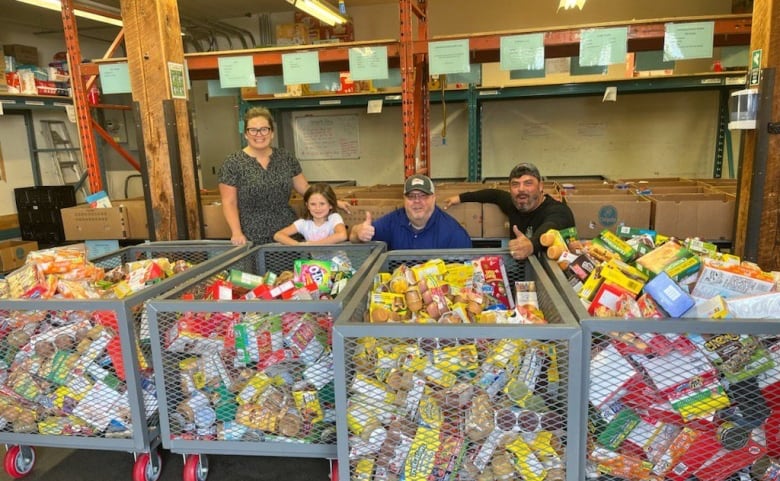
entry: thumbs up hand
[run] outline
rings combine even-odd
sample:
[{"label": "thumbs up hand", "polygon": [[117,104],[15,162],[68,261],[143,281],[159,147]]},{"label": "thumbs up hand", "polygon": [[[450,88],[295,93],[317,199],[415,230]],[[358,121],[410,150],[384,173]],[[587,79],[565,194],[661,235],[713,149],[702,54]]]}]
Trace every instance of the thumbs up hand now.
[{"label": "thumbs up hand", "polygon": [[518,229],[517,225],[511,226],[516,237],[508,242],[508,247],[510,251],[510,255],[517,260],[522,260],[527,258],[534,253],[533,245],[530,239]]},{"label": "thumbs up hand", "polygon": [[371,213],[367,210],[365,220],[363,223],[356,225],[353,229],[351,236],[351,240],[354,242],[367,242],[372,240],[375,234],[375,230],[372,224],[372,217]]}]

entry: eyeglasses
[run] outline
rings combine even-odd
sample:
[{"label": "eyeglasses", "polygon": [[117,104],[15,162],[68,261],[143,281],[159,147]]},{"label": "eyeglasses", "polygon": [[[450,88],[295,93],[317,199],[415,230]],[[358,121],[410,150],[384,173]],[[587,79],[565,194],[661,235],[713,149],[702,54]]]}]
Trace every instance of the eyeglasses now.
[{"label": "eyeglasses", "polygon": [[406,199],[413,201],[427,200],[431,195],[432,194],[418,193],[412,193],[408,194],[405,194]]},{"label": "eyeglasses", "polygon": [[265,136],[269,134],[272,130],[270,127],[262,127],[258,128],[248,128],[244,131],[249,135],[254,136],[260,135]]}]

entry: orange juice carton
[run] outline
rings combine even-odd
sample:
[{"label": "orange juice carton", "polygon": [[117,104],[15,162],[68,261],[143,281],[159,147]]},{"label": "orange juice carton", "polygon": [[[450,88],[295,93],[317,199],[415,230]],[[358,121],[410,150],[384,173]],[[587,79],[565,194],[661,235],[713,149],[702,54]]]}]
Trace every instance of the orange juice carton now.
[{"label": "orange juice carton", "polygon": [[772,275],[757,269],[748,267],[743,264],[739,265],[730,265],[717,261],[705,260],[691,294],[698,297],[708,298],[718,295],[728,298],[771,292],[774,288],[775,282]]}]

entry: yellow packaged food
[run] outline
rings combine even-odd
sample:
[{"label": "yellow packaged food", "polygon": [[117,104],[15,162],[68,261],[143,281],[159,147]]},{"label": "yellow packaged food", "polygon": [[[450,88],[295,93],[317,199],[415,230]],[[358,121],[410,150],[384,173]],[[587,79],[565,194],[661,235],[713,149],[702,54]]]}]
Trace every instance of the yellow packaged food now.
[{"label": "yellow packaged food", "polygon": [[408,454],[404,468],[404,481],[427,481],[428,477],[431,473],[434,466],[435,456],[439,448],[440,442],[439,429],[423,426],[418,427],[418,428]]}]

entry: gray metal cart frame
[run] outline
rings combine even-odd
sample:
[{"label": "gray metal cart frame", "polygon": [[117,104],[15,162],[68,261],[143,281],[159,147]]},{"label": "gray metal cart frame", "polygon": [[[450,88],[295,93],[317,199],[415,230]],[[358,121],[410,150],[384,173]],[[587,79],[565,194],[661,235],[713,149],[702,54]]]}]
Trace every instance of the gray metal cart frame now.
[{"label": "gray metal cart frame", "polygon": [[[178,376],[178,353],[168,353],[164,345],[165,334],[181,313],[220,313],[224,312],[277,314],[292,313],[328,313],[335,318],[356,291],[369,280],[368,273],[386,247],[383,242],[372,242],[361,244],[343,244],[306,246],[262,245],[212,266],[209,272],[188,281],[160,298],[155,299],[147,305],[152,344],[153,363],[156,367],[155,376],[159,392],[161,437],[164,448],[185,456],[184,479],[204,480],[209,472],[205,454],[219,454],[265,456],[286,456],[336,459],[336,449],[334,443],[313,443],[260,440],[256,441],[206,439],[181,439],[172,427],[172,418],[182,391]],[[355,271],[344,288],[334,299],[320,300],[182,300],[181,296],[186,293],[201,292],[219,272],[235,269],[257,275],[291,269],[295,259],[321,258],[337,252],[347,254]]]},{"label": "gray metal cart frame", "polygon": [[0,312],[67,312],[82,311],[94,314],[100,312],[112,313],[115,318],[119,336],[132,429],[131,436],[126,438],[116,438],[104,436],[62,435],[53,435],[0,431],[0,442],[9,445],[16,445],[6,453],[6,468],[11,467],[23,474],[30,471],[35,460],[31,446],[42,446],[66,448],[123,451],[143,454],[138,457],[133,471],[134,481],[141,479],[156,479],[161,468],[159,455],[152,455],[159,443],[159,429],[156,411],[148,406],[149,400],[144,398],[144,393],[151,394],[149,386],[142,386],[141,366],[137,355],[144,347],[137,342],[147,301],[164,293],[186,279],[198,276],[222,259],[246,250],[248,246],[235,247],[228,242],[214,241],[172,241],[168,242],[151,242],[123,248],[91,260],[92,263],[107,270],[134,261],[166,257],[173,261],[181,259],[189,261],[192,265],[189,269],[121,299],[62,300],[44,299],[0,300]]},{"label": "gray metal cart frame", "polygon": [[355,348],[351,340],[363,337],[412,338],[428,338],[523,339],[557,341],[566,346],[568,353],[566,363],[568,377],[561,382],[566,404],[565,429],[567,433],[565,463],[567,481],[580,481],[580,471],[568,467],[577,465],[582,451],[579,420],[582,390],[583,386],[579,374],[583,355],[581,330],[537,260],[533,257],[524,262],[516,262],[505,249],[473,249],[467,250],[390,251],[382,256],[372,270],[371,277],[380,272],[389,272],[402,263],[412,265],[434,259],[441,259],[447,262],[466,262],[484,255],[497,255],[503,257],[510,283],[517,281],[535,281],[540,306],[549,324],[543,325],[491,324],[420,324],[400,323],[370,324],[363,321],[367,308],[367,301],[371,286],[367,284],[354,296],[337,320],[334,329],[335,380],[337,413],[337,437],[340,479],[351,479],[349,435],[347,423],[347,395],[350,378],[354,373],[349,361]]},{"label": "gray metal cart frame", "polygon": [[[589,314],[560,269],[556,262],[545,257],[542,262],[553,283],[582,327],[583,345],[581,365],[583,383],[582,404],[576,418],[582,421],[578,431],[581,435],[579,442],[584,449],[588,446],[589,393],[594,389],[598,390],[601,386],[593,381],[593,356],[598,345],[605,340],[620,334],[677,335],[686,337],[691,334],[708,336],[715,335],[751,335],[760,338],[774,338],[780,335],[780,324],[777,319],[739,319],[735,318],[719,319],[697,318],[642,318],[626,319],[615,317],[598,318]],[[578,461],[583,480],[585,477],[588,452],[582,450],[581,457]],[[761,397],[760,393],[748,392],[740,387],[734,393],[739,396],[747,395]],[[683,368],[679,365],[674,365],[669,368],[669,376],[659,376],[670,378]],[[759,408],[750,408],[747,414],[758,415],[750,411]],[[720,378],[726,378],[724,374],[720,372]],[[754,379],[755,375],[746,379]],[[740,384],[736,381],[732,386]]]}]

